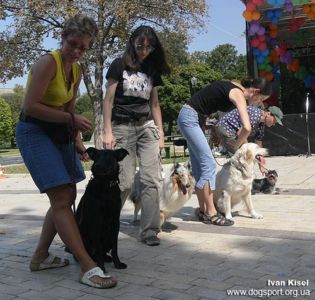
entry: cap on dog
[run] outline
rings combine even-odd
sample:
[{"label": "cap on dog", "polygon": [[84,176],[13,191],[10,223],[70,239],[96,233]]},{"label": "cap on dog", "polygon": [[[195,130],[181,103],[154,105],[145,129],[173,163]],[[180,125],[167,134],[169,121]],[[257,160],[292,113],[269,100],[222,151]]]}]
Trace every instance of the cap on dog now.
[{"label": "cap on dog", "polygon": [[279,107],[275,106],[269,106],[267,110],[274,116],[278,124],[282,125],[283,127],[283,124],[281,120],[283,117],[283,113]]}]

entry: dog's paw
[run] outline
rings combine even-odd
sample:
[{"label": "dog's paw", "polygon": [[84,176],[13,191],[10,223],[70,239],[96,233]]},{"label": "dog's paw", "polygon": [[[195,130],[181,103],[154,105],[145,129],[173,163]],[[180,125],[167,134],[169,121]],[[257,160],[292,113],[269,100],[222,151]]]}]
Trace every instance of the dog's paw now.
[{"label": "dog's paw", "polygon": [[252,212],[251,215],[252,218],[257,219],[263,219],[263,215],[259,214],[255,212]]},{"label": "dog's paw", "polygon": [[106,254],[104,258],[104,261],[107,262],[112,262],[113,261],[112,257],[108,254]]},{"label": "dog's paw", "polygon": [[120,262],[118,263],[114,263],[115,268],[118,269],[126,269],[127,267],[128,266],[124,263]]}]

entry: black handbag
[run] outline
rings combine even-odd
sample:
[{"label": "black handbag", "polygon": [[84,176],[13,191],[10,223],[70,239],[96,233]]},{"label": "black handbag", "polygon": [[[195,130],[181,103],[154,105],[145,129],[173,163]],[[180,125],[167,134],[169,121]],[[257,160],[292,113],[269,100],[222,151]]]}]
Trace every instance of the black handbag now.
[{"label": "black handbag", "polygon": [[[60,123],[43,121],[33,117],[25,115],[26,114],[22,111],[21,111],[19,119],[23,122],[29,122],[37,125],[41,127],[41,128],[49,137],[55,144],[68,144],[74,141],[74,138],[76,133],[73,127],[68,124],[64,123]],[[73,118],[72,116],[72,120],[73,122]]]}]

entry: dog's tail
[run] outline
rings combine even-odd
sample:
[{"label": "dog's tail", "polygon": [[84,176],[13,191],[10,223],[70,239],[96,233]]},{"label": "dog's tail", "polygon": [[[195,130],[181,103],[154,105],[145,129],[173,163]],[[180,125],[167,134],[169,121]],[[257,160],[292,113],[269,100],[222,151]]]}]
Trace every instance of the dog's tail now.
[{"label": "dog's tail", "polygon": [[136,222],[137,221],[137,217],[139,212],[141,208],[141,201],[140,196],[136,191],[132,191],[129,196],[129,199],[133,202],[134,206],[134,220],[132,221]]}]

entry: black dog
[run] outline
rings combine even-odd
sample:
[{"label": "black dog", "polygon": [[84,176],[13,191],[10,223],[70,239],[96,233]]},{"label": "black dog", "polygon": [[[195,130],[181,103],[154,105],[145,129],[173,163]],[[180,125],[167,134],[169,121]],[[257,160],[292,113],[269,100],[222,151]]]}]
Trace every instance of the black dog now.
[{"label": "black dog", "polygon": [[277,192],[277,190],[275,187],[278,177],[278,175],[276,171],[274,170],[269,170],[265,178],[259,179],[254,179],[252,185],[252,189],[251,193],[254,194],[261,192],[261,193],[270,194]]},{"label": "black dog", "polygon": [[105,261],[109,261],[107,253],[110,251],[112,260],[116,269],[121,269],[127,268],[126,264],[120,262],[118,255],[118,237],[120,225],[120,221],[121,201],[119,184],[119,161],[123,160],[128,153],[126,149],[110,150],[99,150],[91,147],[86,150],[89,156],[94,162],[91,168],[92,176],[81,199],[75,215],[84,245],[88,253],[101,269],[105,272]]}]

